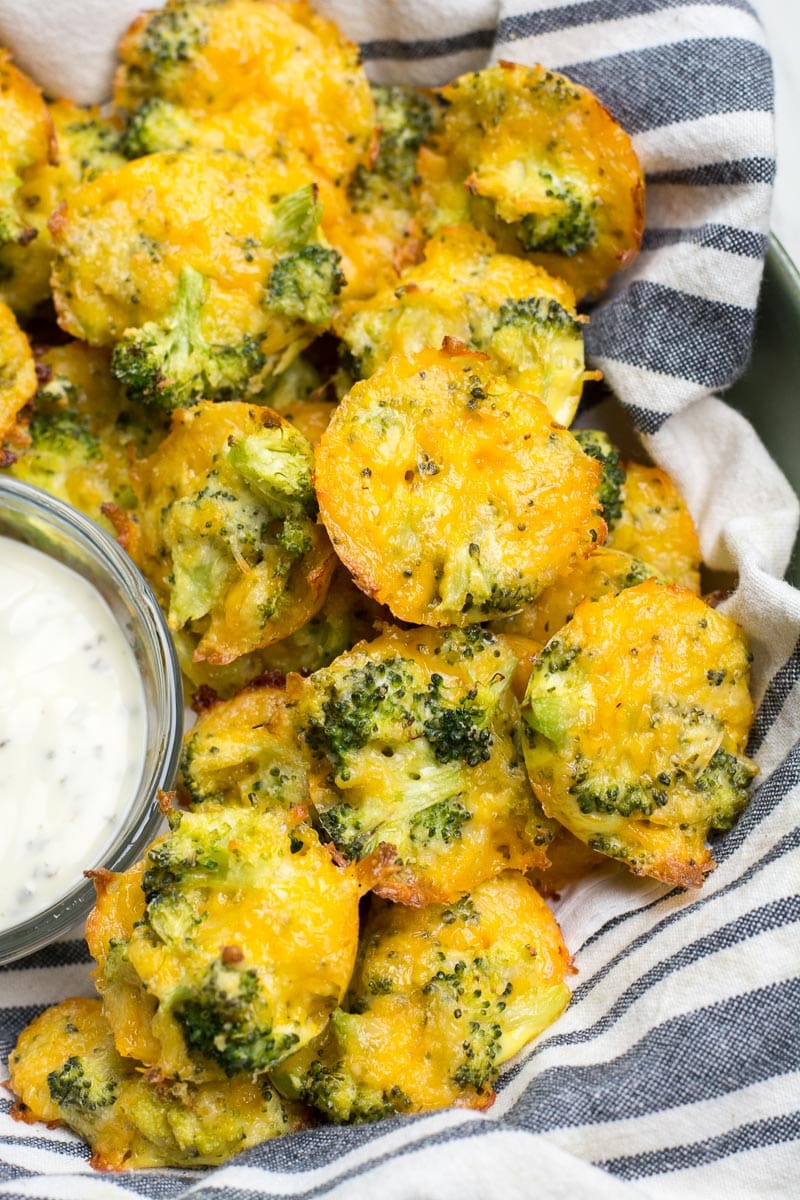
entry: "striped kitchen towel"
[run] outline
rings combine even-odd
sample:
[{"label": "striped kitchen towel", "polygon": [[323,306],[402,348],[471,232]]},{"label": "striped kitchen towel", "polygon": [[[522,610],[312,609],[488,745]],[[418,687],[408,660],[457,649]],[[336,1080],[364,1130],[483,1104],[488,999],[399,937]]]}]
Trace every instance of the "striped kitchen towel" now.
[{"label": "striped kitchen towel", "polygon": [[[584,1197],[773,1199],[798,1194],[800,1119],[800,642],[800,594],[781,581],[797,526],[797,499],[745,420],[712,394],[734,381],[747,363],[768,230],[773,161],[771,67],[761,28],[747,0],[362,0],[326,0],[318,5],[361,42],[371,75],[385,81],[436,83],[494,60],[540,61],[591,87],[632,134],[648,175],[648,214],[643,253],[592,312],[587,348],[652,455],[679,481],[698,523],[706,562],[739,575],[740,585],[726,605],[752,638],[757,712],[751,747],[761,772],[747,813],[714,849],[719,865],[699,893],[678,891],[606,870],[565,891],[556,910],[579,970],[572,1005],[554,1027],[501,1077],[496,1105],[486,1114],[454,1110],[357,1127],[326,1127],[270,1142],[216,1171],[97,1175],[87,1166],[85,1148],[67,1132],[15,1123],[0,1110],[0,1197],[91,1200],[141,1196],[148,1200],[340,1197],[344,1200],[555,1200]],[[71,62],[73,95],[92,100],[104,88],[115,40],[131,13],[131,0],[65,0],[55,8],[45,0],[0,0],[0,34],[46,85],[49,62]],[[6,1055],[22,1025],[44,1006],[69,994],[87,992],[87,954],[77,938],[0,971],[0,1052]],[[591,411],[592,424],[612,402]]]}]

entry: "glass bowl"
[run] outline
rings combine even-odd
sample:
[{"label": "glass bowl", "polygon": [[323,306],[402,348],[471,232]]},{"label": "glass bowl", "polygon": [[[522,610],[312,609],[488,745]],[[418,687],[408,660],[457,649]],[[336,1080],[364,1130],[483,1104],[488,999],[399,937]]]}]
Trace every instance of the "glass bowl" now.
[{"label": "glass bowl", "polygon": [[[146,700],[146,753],[137,790],[100,862],[86,862],[86,869],[101,867],[120,872],[136,861],[158,830],[162,820],[157,801],[159,789],[168,790],[173,783],[181,744],[183,703],[181,677],[171,636],[154,596],[141,574],[112,537],[86,516],[42,490],[8,477],[0,477],[0,535],[25,543],[55,559],[89,581],[107,603],[131,647],[140,672]],[[0,931],[0,964],[27,954],[67,933],[86,916],[95,901],[92,881],[83,877],[60,899],[37,914]]]}]

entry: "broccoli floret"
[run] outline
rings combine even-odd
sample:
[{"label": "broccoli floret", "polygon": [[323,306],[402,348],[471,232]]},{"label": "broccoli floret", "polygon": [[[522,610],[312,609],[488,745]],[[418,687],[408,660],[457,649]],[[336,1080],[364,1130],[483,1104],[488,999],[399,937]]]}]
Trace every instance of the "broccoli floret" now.
[{"label": "broccoli floret", "polygon": [[388,741],[394,736],[426,739],[438,763],[445,764],[457,761],[472,767],[489,759],[493,742],[492,735],[486,724],[493,710],[493,704],[487,709],[487,696],[472,688],[454,703],[449,703],[442,691],[443,677],[436,672],[423,689],[411,662],[397,658],[353,668],[339,681],[330,684],[322,704],[323,720],[311,719],[306,730],[306,739],[311,748],[326,753],[337,772],[346,778],[348,756],[376,738]]},{"label": "broccoli floret", "polygon": [[68,122],[63,129],[63,135],[67,142],[69,158],[77,166],[81,181],[90,181],[103,170],[112,169],[121,164],[120,154],[122,150],[120,136],[115,128],[104,120],[88,116],[83,119]]},{"label": "broccoli floret", "polygon": [[372,89],[380,135],[380,146],[374,170],[394,182],[409,187],[415,175],[416,156],[420,146],[432,133],[434,122],[434,108],[431,100],[424,94],[406,87],[394,86],[390,87],[372,84]]},{"label": "broccoli floret", "polygon": [[278,544],[293,559],[308,553],[312,548],[317,507],[312,482],[313,457],[310,445],[294,436],[285,425],[271,427],[265,426],[258,434],[233,442],[228,455],[228,460],[273,518],[279,518],[283,521],[277,536]]},{"label": "broccoli floret", "polygon": [[609,531],[618,523],[622,512],[622,490],[625,484],[626,474],[622,465],[619,452],[605,433],[593,430],[577,429],[572,431],[584,452],[600,462],[602,470],[601,478],[597,493]]},{"label": "broccoli floret", "polygon": [[273,427],[265,426],[256,434],[236,440],[230,448],[227,459],[273,516],[293,515],[299,511],[311,516],[316,515],[316,503],[312,480],[313,454],[309,444],[284,425],[277,425]]},{"label": "broccoli floret", "polygon": [[278,251],[280,255],[271,272],[264,290],[263,303],[267,309],[288,318],[323,328],[329,325],[333,314],[332,301],[346,282],[339,265],[340,255],[331,248],[313,241],[322,213],[315,185],[306,185],[282,198],[273,209],[273,222],[264,239],[265,245]]},{"label": "broccoli floret", "polygon": [[128,65],[128,73],[159,87],[171,69],[190,61],[195,51],[207,43],[207,30],[198,10],[200,6],[196,3],[184,5],[172,4],[162,10],[149,15],[143,35],[138,46],[138,63]]},{"label": "broccoli floret", "polygon": [[356,168],[349,187],[349,198],[356,211],[371,209],[376,202],[407,194],[415,175],[417,153],[421,144],[429,137],[433,129],[433,104],[424,94],[399,85],[390,87],[372,84],[372,89],[380,135],[379,153],[371,170],[361,165]]},{"label": "broccoli floret", "polygon": [[308,184],[284,196],[275,206],[272,213],[272,225],[265,238],[265,244],[278,249],[285,254],[304,248],[314,235],[319,225],[322,215],[322,206],[318,199],[316,185]]},{"label": "broccoli floret", "polygon": [[[410,903],[426,902],[419,896],[450,900],[496,870],[533,861],[549,839],[529,789],[515,732],[518,715],[510,689],[515,661],[509,647],[484,630],[390,630],[368,646],[360,646],[310,677],[303,686],[297,709],[299,733],[319,761],[314,801],[320,827],[348,859],[363,859],[382,845],[386,848],[374,868],[382,877],[373,885],[380,895]],[[410,887],[416,899],[405,900]]]},{"label": "broccoli floret", "polygon": [[160,97],[151,97],[143,102],[130,116],[120,142],[120,148],[127,158],[131,159],[154,153],[169,151],[179,151],[189,148],[193,144],[194,123],[190,115],[181,108]]},{"label": "broccoli floret", "polygon": [[[370,1122],[387,1118],[395,1114],[408,1111],[412,1103],[399,1086],[389,1086],[381,1091],[357,1085],[344,1061],[327,1065],[318,1060],[311,1062],[307,1075],[303,1077],[299,1092],[303,1101],[323,1114],[334,1124],[348,1124]],[[335,1023],[343,1024],[342,1014],[336,1013],[331,1020]]]},{"label": "broccoli floret", "polygon": [[284,522],[278,537],[281,547],[292,557],[301,557],[310,551],[313,543],[313,523],[303,518],[288,517]]},{"label": "broccoli floret", "polygon": [[253,1012],[261,997],[261,987],[256,971],[236,968],[219,960],[209,965],[198,987],[182,989],[175,998],[173,1011],[184,1032],[187,1045],[218,1062],[228,1076],[244,1073],[254,1075],[264,1072],[271,1064],[291,1050],[298,1040],[297,1035],[289,1033],[275,1038],[270,1028],[253,1020]]},{"label": "broccoli floret", "polygon": [[161,323],[148,322],[139,328],[126,331],[112,355],[111,370],[131,398],[169,409],[191,405],[201,398],[229,399],[246,390],[248,381],[261,370],[266,361],[257,338],[246,334],[237,345],[210,345],[198,327],[207,292],[206,280],[200,273],[187,266],[181,272],[176,299],[171,315]]},{"label": "broccoli floret", "polygon": [[414,681],[406,663],[399,659],[380,662],[368,662],[347,672],[340,680],[331,680],[322,703],[323,719],[310,718],[305,730],[306,741],[313,750],[325,753],[339,774],[345,769],[350,752],[359,750],[381,731],[392,725],[410,729],[415,723],[415,716],[403,701],[412,698]]},{"label": "broccoli floret", "polygon": [[[170,614],[179,627],[188,621],[202,618],[211,610],[236,576],[238,560],[253,566],[263,560],[270,549],[267,545],[271,515],[253,495],[242,487],[236,495],[213,472],[206,486],[194,496],[175,501],[169,512],[170,540],[174,540],[172,555]],[[271,577],[275,585],[274,595],[278,596],[290,566],[289,561],[277,561],[273,553]]]},{"label": "broccoli floret", "polygon": [[517,236],[524,249],[529,252],[556,253],[571,257],[595,243],[597,232],[594,216],[595,201],[588,203],[572,183],[558,183],[551,173],[540,169],[538,173],[543,183],[545,197],[559,201],[559,209],[554,213],[529,213],[516,224]]},{"label": "broccoli floret", "polygon": [[511,994],[512,988],[509,984],[497,1000],[488,984],[491,975],[490,964],[479,954],[470,961],[458,959],[450,969],[439,968],[421,988],[432,1008],[451,1010],[463,1024],[464,1036],[452,1074],[452,1081],[460,1088],[473,1090],[479,1095],[490,1089],[499,1069],[498,1059],[502,1049],[502,1028],[498,1017],[507,1007],[506,997]]},{"label": "broccoli floret", "polygon": [[102,1071],[104,1064],[101,1058],[94,1062],[71,1055],[59,1070],[50,1072],[47,1077],[48,1089],[53,1102],[66,1108],[77,1108],[88,1112],[111,1105],[115,1102],[117,1091],[116,1081],[113,1076]]},{"label": "broccoli floret", "polygon": [[[42,453],[52,453],[74,465],[79,461],[92,461],[101,457],[100,440],[91,432],[85,418],[68,409],[50,408],[36,408],[30,420],[29,429],[33,450]],[[41,390],[37,395],[37,401],[43,396]]]},{"label": "broccoli floret", "polygon": [[440,703],[441,676],[433,675],[429,688],[429,694],[426,698],[426,715],[423,725],[423,734],[432,745],[437,762],[445,763],[460,760],[471,766],[487,761],[491,755],[492,737],[490,730],[485,727],[486,712],[476,700],[477,688],[473,689],[460,699],[454,707]]},{"label": "broccoli floret", "polygon": [[339,294],[346,280],[339,266],[341,256],[334,250],[314,243],[279,259],[270,275],[267,287],[267,301],[270,308],[291,318],[303,320],[312,325],[328,326],[333,316],[332,298]]},{"label": "broccoli floret", "polygon": [[206,881],[210,875],[224,875],[229,863],[228,856],[219,840],[206,844],[202,838],[203,830],[199,829],[196,837],[187,827],[187,823],[173,819],[174,826],[169,837],[155,844],[148,852],[141,885],[148,906],[157,898],[165,893],[170,894],[177,885],[188,885],[195,881]]},{"label": "broccoli floret", "polygon": [[524,299],[504,301],[499,310],[497,328],[513,327],[525,330],[540,330],[547,328],[555,332],[581,335],[581,324],[558,301],[546,296],[533,296]]},{"label": "broccoli floret", "polygon": [[723,833],[731,828],[747,804],[747,790],[755,774],[754,764],[720,748],[715,752],[706,768],[696,777],[694,785],[696,790],[707,793],[713,798],[714,806],[710,820],[710,829]]},{"label": "broccoli floret", "polygon": [[461,801],[458,795],[429,806],[416,813],[410,824],[410,837],[413,842],[426,842],[439,841],[448,845],[461,838],[464,825],[472,819],[472,815]]}]

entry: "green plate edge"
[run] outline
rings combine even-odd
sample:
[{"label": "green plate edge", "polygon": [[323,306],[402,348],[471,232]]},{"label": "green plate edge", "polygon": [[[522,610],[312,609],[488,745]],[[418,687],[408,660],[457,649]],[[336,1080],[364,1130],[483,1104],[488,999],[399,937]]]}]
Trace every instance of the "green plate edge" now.
[{"label": "green plate edge", "polygon": [[[726,401],[748,418],[796,491],[800,494],[800,273],[779,241],[772,235],[766,257],[764,277],[757,314],[753,353],[745,374],[725,393]],[[800,542],[798,540],[785,577],[796,586],[800,586]]]}]

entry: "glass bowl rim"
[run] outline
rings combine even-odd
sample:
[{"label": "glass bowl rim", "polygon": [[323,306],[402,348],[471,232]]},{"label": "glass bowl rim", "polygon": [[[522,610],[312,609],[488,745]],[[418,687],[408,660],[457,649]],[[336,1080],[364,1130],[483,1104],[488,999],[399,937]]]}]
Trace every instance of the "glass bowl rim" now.
[{"label": "glass bowl rim", "polygon": [[[74,507],[39,488],[8,476],[0,476],[0,519],[6,512],[35,517],[84,553],[116,588],[135,617],[139,636],[148,645],[160,679],[154,720],[148,720],[147,742],[156,741],[163,747],[148,775],[141,778],[122,826],[102,856],[104,868],[120,872],[134,863],[157,832],[163,818],[157,802],[158,791],[169,790],[174,781],[182,742],[183,708],[183,685],[175,647],[163,614],[150,587],[129,556],[101,526]],[[91,878],[83,878],[58,900],[27,919],[0,931],[0,966],[34,952],[70,932],[85,918],[94,903],[94,886]]]}]

